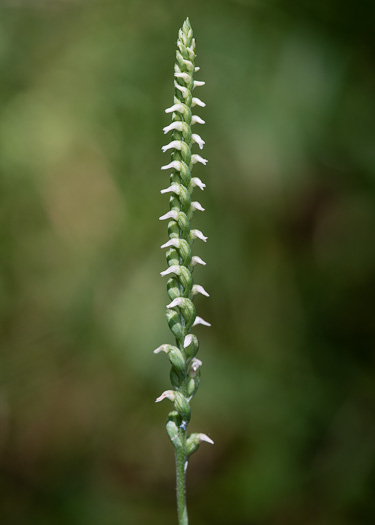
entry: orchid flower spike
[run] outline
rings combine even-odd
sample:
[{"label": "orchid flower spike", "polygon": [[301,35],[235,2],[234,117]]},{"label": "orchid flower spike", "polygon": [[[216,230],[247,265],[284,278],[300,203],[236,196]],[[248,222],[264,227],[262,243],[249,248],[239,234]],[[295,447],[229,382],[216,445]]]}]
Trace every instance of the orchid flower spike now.
[{"label": "orchid flower spike", "polygon": [[190,402],[197,391],[199,385],[202,363],[196,356],[199,346],[197,336],[190,331],[197,325],[211,326],[197,315],[193,301],[198,294],[210,297],[202,285],[194,284],[192,272],[195,265],[207,265],[200,257],[192,254],[195,238],[206,242],[207,238],[200,230],[191,228],[191,222],[196,211],[204,212],[204,208],[199,202],[190,198],[196,187],[202,190],[207,186],[199,177],[192,177],[192,169],[201,170],[207,164],[207,160],[193,150],[203,150],[205,143],[198,133],[192,133],[192,125],[197,124],[204,125],[204,121],[199,115],[192,115],[192,108],[196,106],[203,108],[207,105],[199,98],[192,95],[192,91],[203,86],[205,82],[194,79],[194,75],[199,69],[195,64],[195,49],[196,45],[189,19],[186,19],[178,35],[176,58],[174,73],[174,103],[164,111],[171,116],[172,122],[163,129],[165,134],[172,132],[171,141],[161,149],[170,154],[170,160],[160,169],[171,170],[169,185],[160,192],[169,195],[169,211],[160,216],[160,220],[167,220],[169,240],[160,247],[166,249],[167,269],[161,272],[161,276],[167,276],[169,301],[166,314],[169,327],[176,340],[175,345],[164,344],[154,350],[154,354],[166,354],[171,365],[170,377],[172,386],[157,398],[156,403],[168,398],[173,403],[174,409],[169,415],[167,423],[167,432],[175,449],[177,465],[177,494],[179,525],[187,525],[187,516],[185,496],[185,474],[189,457],[199,446],[201,442],[214,443],[206,434],[200,433],[187,435],[187,427],[191,416]]}]

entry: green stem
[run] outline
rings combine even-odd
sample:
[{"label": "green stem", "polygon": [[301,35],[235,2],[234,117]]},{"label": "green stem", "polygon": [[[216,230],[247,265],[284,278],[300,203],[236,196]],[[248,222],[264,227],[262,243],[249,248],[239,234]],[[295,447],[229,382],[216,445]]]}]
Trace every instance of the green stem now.
[{"label": "green stem", "polygon": [[179,525],[188,525],[188,519],[186,501],[186,470],[185,466],[186,462],[186,455],[185,451],[186,445],[186,430],[180,429],[179,433],[182,444],[183,445],[176,450],[176,487],[177,499],[178,521]]}]

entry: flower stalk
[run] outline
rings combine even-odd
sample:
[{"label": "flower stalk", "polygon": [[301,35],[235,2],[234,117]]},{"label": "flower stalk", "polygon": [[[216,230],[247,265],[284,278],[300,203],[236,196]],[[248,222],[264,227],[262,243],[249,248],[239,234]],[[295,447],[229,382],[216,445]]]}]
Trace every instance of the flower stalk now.
[{"label": "flower stalk", "polygon": [[170,300],[166,314],[169,327],[175,338],[175,345],[165,344],[158,347],[154,353],[167,353],[171,366],[170,377],[172,388],[163,392],[156,402],[168,399],[174,404],[174,410],[169,413],[166,426],[168,435],[175,449],[176,463],[176,482],[178,521],[179,525],[189,525],[186,504],[186,472],[190,455],[196,451],[202,442],[214,443],[209,437],[201,433],[186,434],[191,415],[190,402],[199,387],[201,361],[196,358],[199,345],[196,335],[191,333],[191,329],[199,324],[210,327],[210,324],[197,315],[193,300],[196,294],[209,295],[201,285],[194,284],[192,274],[195,264],[206,265],[200,257],[192,255],[192,246],[195,238],[206,242],[207,238],[200,230],[190,228],[195,210],[203,213],[204,209],[198,201],[192,201],[191,196],[196,187],[204,191],[205,185],[199,178],[190,176],[195,163],[206,165],[207,160],[197,153],[192,153],[192,148],[195,143],[201,151],[205,143],[198,133],[192,133],[192,126],[204,124],[203,118],[191,113],[194,107],[204,107],[205,103],[193,95],[193,90],[205,84],[201,81],[194,80],[194,73],[200,69],[195,66],[195,41],[189,19],[187,17],[178,35],[174,80],[175,92],[173,105],[165,111],[172,114],[172,123],[164,128],[164,134],[172,132],[172,141],[162,148],[163,152],[171,152],[171,161],[160,169],[171,170],[169,187],[160,191],[164,194],[169,194],[170,210],[159,219],[168,221],[168,231],[169,241],[162,245],[161,249],[167,249],[166,256],[168,267],[161,275],[168,277],[167,289]]}]

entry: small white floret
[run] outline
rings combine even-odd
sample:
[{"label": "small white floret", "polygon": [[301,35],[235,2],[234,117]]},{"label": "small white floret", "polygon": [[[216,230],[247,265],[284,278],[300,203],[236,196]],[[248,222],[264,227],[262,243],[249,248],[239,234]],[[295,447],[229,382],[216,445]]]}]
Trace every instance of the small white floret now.
[{"label": "small white floret", "polygon": [[165,307],[169,309],[176,307],[176,306],[180,306],[182,305],[184,301],[183,298],[179,297],[178,297],[175,299]]},{"label": "small white floret", "polygon": [[159,220],[162,220],[173,219],[176,221],[178,218],[178,212],[175,210],[170,210],[170,211],[160,217],[159,216]]},{"label": "small white floret", "polygon": [[198,187],[203,191],[206,186],[198,177],[194,177],[191,179],[191,183],[193,187]]},{"label": "small white floret", "polygon": [[192,231],[191,229],[191,236],[194,240],[194,238],[199,238],[201,240],[205,242],[207,241],[207,237],[205,236],[204,235],[201,231],[197,229],[193,229]]},{"label": "small white floret", "polygon": [[209,295],[207,291],[202,287],[204,286],[198,285],[194,285],[192,289],[193,296],[199,293],[207,297],[209,297]]},{"label": "small white floret", "polygon": [[191,61],[186,59],[182,58],[182,62],[184,63],[188,70],[192,71],[193,69],[193,65]]},{"label": "small white floret", "polygon": [[171,400],[172,401],[174,401],[176,396],[174,391],[172,390],[166,390],[168,391],[164,391],[155,401],[156,402],[160,402],[165,399],[167,398]]},{"label": "small white floret", "polygon": [[205,121],[200,117],[196,115],[193,115],[192,118],[191,123],[192,125],[196,123],[203,124],[205,124]]},{"label": "small white floret", "polygon": [[181,150],[182,146],[182,141],[178,140],[175,140],[169,143],[169,144],[162,147],[162,151],[165,152],[170,149],[174,149]]},{"label": "small white floret", "polygon": [[197,72],[200,70],[200,67],[195,67],[194,71]]},{"label": "small white floret", "polygon": [[169,125],[163,128],[164,135],[165,133],[166,135],[169,131],[176,130],[182,132],[184,127],[184,123],[180,121],[176,121],[174,122],[173,122]]},{"label": "small white floret", "polygon": [[195,201],[191,203],[191,208],[192,206],[193,210],[196,210],[204,212],[205,210],[199,202]]},{"label": "small white floret", "polygon": [[[190,58],[193,59],[194,59],[196,55],[195,54],[194,50],[190,47],[186,47],[186,49],[188,53]],[[193,47],[193,42],[192,45]]]},{"label": "small white floret", "polygon": [[180,171],[181,169],[181,162],[179,161],[173,161],[168,164],[164,166],[161,167],[162,170],[173,169]]},{"label": "small white floret", "polygon": [[198,437],[201,442],[206,442],[210,444],[214,444],[214,441],[205,434],[199,432]]},{"label": "small white floret", "polygon": [[203,319],[201,317],[197,316],[192,326],[195,326],[200,324],[204,326],[210,327],[211,325],[211,324],[207,322]]},{"label": "small white floret", "polygon": [[187,98],[189,94],[189,90],[184,86],[182,86],[176,82],[175,83],[175,87],[182,93],[184,98]]},{"label": "small white floret", "polygon": [[196,358],[193,358],[191,365],[191,369],[195,374],[197,371],[203,363],[202,362],[202,361]]},{"label": "small white floret", "polygon": [[153,351],[154,354],[159,354],[157,353],[163,352],[168,353],[168,346],[170,345],[164,344],[160,346]]},{"label": "small white floret", "polygon": [[177,275],[179,274],[180,270],[180,266],[176,265],[172,265],[166,270],[160,273],[161,277],[162,275],[163,277],[173,273]]},{"label": "small white floret", "polygon": [[196,106],[205,107],[206,105],[205,103],[198,98],[197,97],[193,97],[192,100],[192,106]]},{"label": "small white floret", "polygon": [[204,81],[197,81],[197,80],[193,82],[193,89],[197,87],[200,87],[206,84],[205,83]]},{"label": "small white floret", "polygon": [[177,72],[173,75],[177,78],[181,78],[187,83],[191,80],[191,76],[186,73]]},{"label": "small white floret", "polygon": [[208,160],[203,158],[198,154],[193,154],[191,157],[191,162],[194,164],[199,163],[197,162],[204,164],[202,165],[206,165],[208,161]]},{"label": "small white floret", "polygon": [[169,187],[160,191],[161,194],[170,193],[172,192],[178,194],[180,193],[180,185],[176,183],[174,184],[173,184]]},{"label": "small white floret", "polygon": [[192,141],[193,143],[197,143],[200,149],[202,150],[205,143],[205,141],[197,134],[192,134]]},{"label": "small white floret", "polygon": [[161,246],[161,250],[162,249],[173,246],[174,247],[179,248],[180,244],[180,239],[174,238],[173,238]]},{"label": "small white floret", "polygon": [[166,113],[178,112],[181,113],[184,111],[184,107],[183,104],[179,103],[175,104],[169,108],[166,109],[165,112]]},{"label": "small white floret", "polygon": [[205,266],[206,264],[206,262],[202,260],[199,256],[193,256],[191,261],[193,266],[199,264]]}]

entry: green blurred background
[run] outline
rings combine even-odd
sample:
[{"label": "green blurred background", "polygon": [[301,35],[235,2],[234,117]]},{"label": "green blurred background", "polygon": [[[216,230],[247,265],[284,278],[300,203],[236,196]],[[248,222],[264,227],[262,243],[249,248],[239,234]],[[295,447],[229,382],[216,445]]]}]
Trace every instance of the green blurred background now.
[{"label": "green blurred background", "polygon": [[169,160],[160,150],[167,140],[160,130],[171,121],[163,110],[172,104],[175,43],[184,18],[189,15],[197,38],[199,78],[207,82],[198,94],[208,105],[197,113],[208,123],[198,130],[206,141],[207,168],[197,166],[193,172],[207,183],[205,193],[196,195],[208,212],[196,215],[194,225],[210,237],[207,244],[195,242],[195,253],[207,261],[206,269],[197,269],[194,276],[212,295],[197,299],[198,314],[212,323],[212,329],[196,328],[201,341],[202,383],[194,403],[191,430],[209,433],[216,445],[203,445],[192,458],[188,473],[188,503],[192,525],[370,525],[375,523],[375,299],[375,72],[374,3],[315,0],[153,0],[0,0],[0,301],[1,323],[0,376],[0,522],[5,525],[167,525],[176,523],[173,450],[163,428],[170,405],[153,401],[169,384],[167,358],[151,354],[158,345],[172,341],[164,315],[168,297],[159,273],[167,266],[160,245],[167,240],[166,225],[157,218],[167,211],[168,199],[158,192],[168,185],[168,176],[159,168]]}]

